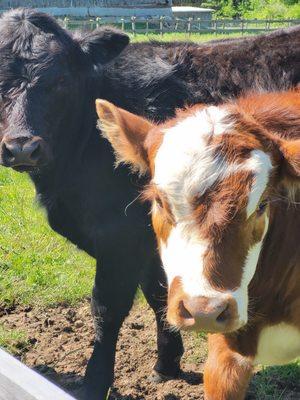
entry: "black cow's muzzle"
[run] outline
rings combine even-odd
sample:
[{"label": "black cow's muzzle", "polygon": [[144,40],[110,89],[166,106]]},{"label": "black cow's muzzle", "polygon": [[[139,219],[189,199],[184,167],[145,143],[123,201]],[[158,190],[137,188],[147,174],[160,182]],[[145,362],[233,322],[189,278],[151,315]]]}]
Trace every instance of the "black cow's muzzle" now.
[{"label": "black cow's muzzle", "polygon": [[19,171],[29,171],[47,164],[49,160],[46,142],[41,137],[33,136],[20,136],[11,138],[4,136],[0,146],[0,156],[1,164],[7,167],[11,167]]}]

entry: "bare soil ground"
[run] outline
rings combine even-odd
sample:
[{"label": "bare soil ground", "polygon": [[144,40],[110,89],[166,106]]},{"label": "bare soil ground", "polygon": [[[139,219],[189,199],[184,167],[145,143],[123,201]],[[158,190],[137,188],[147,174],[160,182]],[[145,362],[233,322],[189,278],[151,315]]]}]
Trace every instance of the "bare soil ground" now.
[{"label": "bare soil ground", "polygon": [[[92,350],[94,333],[88,300],[75,307],[68,307],[60,306],[44,310],[20,307],[13,309],[0,309],[0,321],[6,328],[26,331],[28,336],[28,345],[21,347],[18,351],[18,355],[28,366],[32,367],[67,390],[75,396],[80,388],[84,371]],[[111,391],[110,399],[119,400],[188,400],[203,399],[202,390],[202,377],[201,373],[206,354],[206,346],[205,339],[191,334],[184,334],[185,352],[182,362],[183,373],[180,379],[157,384],[149,381],[156,356],[156,333],[154,320],[152,312],[146,307],[139,304],[133,308],[130,315],[126,320],[120,334],[117,351],[115,375],[115,384]],[[293,400],[300,399],[300,382],[296,382],[290,387],[286,387],[280,380],[275,384],[283,386],[281,400]],[[255,384],[251,385],[247,399],[263,400],[256,394]],[[265,397],[265,399],[274,399],[274,397]]]}]

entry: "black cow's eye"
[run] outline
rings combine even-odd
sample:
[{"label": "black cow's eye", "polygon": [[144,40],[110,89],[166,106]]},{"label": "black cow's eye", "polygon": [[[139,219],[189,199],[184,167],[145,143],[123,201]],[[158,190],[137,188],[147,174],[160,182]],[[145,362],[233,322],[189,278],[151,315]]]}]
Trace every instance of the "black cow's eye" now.
[{"label": "black cow's eye", "polygon": [[60,88],[64,87],[64,86],[66,83],[66,78],[65,76],[61,76],[57,81],[57,83],[56,81],[58,87]]},{"label": "black cow's eye", "polygon": [[265,200],[261,201],[257,208],[257,214],[258,216],[262,215],[265,211],[267,207],[268,202],[266,198]]}]

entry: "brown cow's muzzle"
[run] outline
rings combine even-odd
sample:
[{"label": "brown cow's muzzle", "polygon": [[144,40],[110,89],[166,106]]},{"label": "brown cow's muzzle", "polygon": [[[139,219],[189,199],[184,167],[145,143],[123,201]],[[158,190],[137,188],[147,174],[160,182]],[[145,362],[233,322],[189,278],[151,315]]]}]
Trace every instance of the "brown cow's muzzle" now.
[{"label": "brown cow's muzzle", "polygon": [[6,137],[4,135],[0,148],[0,156],[1,164],[8,167],[11,167],[19,171],[26,171],[45,165],[49,160],[46,142],[40,137],[32,136],[19,136],[14,138]]},{"label": "brown cow's muzzle", "polygon": [[224,294],[220,292],[220,296],[212,297],[207,297],[203,296],[193,297],[188,296],[183,290],[180,283],[176,282],[176,277],[169,290],[167,319],[170,324],[182,329],[209,332],[230,332],[239,328],[239,324],[237,316],[237,305],[235,299],[229,294]]}]

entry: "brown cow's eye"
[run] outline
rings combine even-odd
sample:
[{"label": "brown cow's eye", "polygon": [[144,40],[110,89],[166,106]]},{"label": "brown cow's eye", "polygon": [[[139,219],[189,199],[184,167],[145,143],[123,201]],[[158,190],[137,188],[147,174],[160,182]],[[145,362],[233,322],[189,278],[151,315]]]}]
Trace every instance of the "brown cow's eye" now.
[{"label": "brown cow's eye", "polygon": [[161,208],[163,208],[163,203],[160,197],[156,197],[155,202],[156,200],[157,205]]},{"label": "brown cow's eye", "polygon": [[268,202],[266,198],[265,200],[261,201],[257,208],[257,215],[260,216],[264,213],[267,207]]}]

